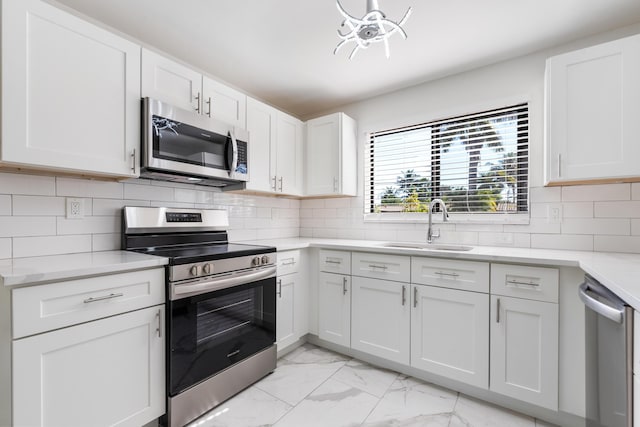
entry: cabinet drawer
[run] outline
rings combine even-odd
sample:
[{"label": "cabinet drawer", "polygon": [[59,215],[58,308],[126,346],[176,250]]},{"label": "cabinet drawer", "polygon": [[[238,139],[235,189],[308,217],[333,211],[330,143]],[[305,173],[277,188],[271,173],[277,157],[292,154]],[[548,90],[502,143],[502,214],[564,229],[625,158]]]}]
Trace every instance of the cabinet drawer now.
[{"label": "cabinet drawer", "polygon": [[372,278],[404,282],[410,282],[410,257],[404,256],[371,253],[355,252],[352,255],[352,274],[356,276],[370,277]]},{"label": "cabinet drawer", "polygon": [[158,304],[165,303],[164,268],[137,271],[61,282],[17,289],[13,290],[13,339],[18,338],[93,320]]},{"label": "cabinet drawer", "polygon": [[523,266],[491,263],[491,294],[510,296],[534,300],[558,303],[559,270],[555,268]]},{"label": "cabinet drawer", "polygon": [[343,251],[324,250],[320,250],[319,261],[319,270],[321,271],[342,274],[351,274],[351,253]]},{"label": "cabinet drawer", "polygon": [[412,257],[411,282],[414,283],[471,291],[489,293],[489,263],[483,262],[453,260],[419,257]]},{"label": "cabinet drawer", "polygon": [[294,273],[299,271],[300,254],[300,250],[290,250],[292,251],[278,252],[277,255],[277,275],[279,276]]}]

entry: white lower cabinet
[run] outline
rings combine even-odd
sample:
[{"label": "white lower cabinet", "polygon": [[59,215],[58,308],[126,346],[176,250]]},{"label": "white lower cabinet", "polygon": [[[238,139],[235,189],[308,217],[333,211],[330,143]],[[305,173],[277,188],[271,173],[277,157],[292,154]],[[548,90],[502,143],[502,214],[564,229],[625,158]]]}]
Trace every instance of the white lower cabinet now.
[{"label": "white lower cabinet", "polygon": [[319,275],[319,311],[318,315],[319,325],[319,338],[333,343],[349,347],[351,342],[351,276],[345,275],[322,272]]},{"label": "white lower cabinet", "polygon": [[276,341],[278,349],[280,350],[297,341],[298,337],[297,332],[298,328],[295,314],[296,306],[296,297],[298,292],[299,282],[299,273],[293,273],[278,278],[277,283],[277,313],[276,336]]},{"label": "white lower cabinet", "polygon": [[411,344],[411,366],[485,389],[489,386],[489,294],[436,287],[432,286],[412,285]]},{"label": "white lower cabinet", "polygon": [[17,340],[13,344],[13,426],[141,426],[165,413],[164,322],[164,306],[156,306]]},{"label": "white lower cabinet", "polygon": [[502,394],[553,410],[558,410],[558,305],[553,303],[493,295],[491,299],[491,323],[490,330],[491,340],[490,351],[491,357],[490,390]]},{"label": "white lower cabinet", "polygon": [[410,318],[409,283],[398,282],[353,276],[352,281],[352,320],[351,347],[355,349],[399,363],[409,364],[410,350]]}]

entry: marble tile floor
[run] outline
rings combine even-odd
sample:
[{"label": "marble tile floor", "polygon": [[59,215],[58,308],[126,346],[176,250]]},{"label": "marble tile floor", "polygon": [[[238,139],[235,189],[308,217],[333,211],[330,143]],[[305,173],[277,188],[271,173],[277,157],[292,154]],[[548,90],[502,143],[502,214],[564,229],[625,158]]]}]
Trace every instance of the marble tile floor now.
[{"label": "marble tile floor", "polygon": [[243,427],[264,426],[287,427],[353,427],[357,426],[374,427],[551,427],[546,423],[515,412],[479,401],[463,395],[392,371],[376,368],[359,361],[309,344],[306,344],[278,360],[278,368],[273,373],[193,422],[188,427]]}]

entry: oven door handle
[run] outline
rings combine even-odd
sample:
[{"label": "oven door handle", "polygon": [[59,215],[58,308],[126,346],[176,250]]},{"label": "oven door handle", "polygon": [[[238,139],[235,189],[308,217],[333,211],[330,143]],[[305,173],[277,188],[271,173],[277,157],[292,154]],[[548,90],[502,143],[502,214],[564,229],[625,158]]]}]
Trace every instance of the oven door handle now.
[{"label": "oven door handle", "polygon": [[180,284],[172,286],[172,299],[177,299],[196,294],[200,294],[224,289],[243,284],[249,283],[271,277],[275,277],[277,270],[275,266],[270,267],[251,272],[243,273],[224,278],[217,278],[212,280],[190,284]]}]

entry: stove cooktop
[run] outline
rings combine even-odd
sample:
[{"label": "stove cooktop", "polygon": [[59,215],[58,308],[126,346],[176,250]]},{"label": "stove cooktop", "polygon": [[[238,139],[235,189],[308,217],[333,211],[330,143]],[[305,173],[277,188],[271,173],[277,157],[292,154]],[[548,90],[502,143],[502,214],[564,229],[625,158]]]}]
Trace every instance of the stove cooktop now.
[{"label": "stove cooktop", "polygon": [[167,247],[136,249],[134,251],[169,258],[169,265],[177,265],[238,257],[250,255],[256,255],[276,252],[276,247],[232,243],[222,244],[202,245],[183,247]]}]

